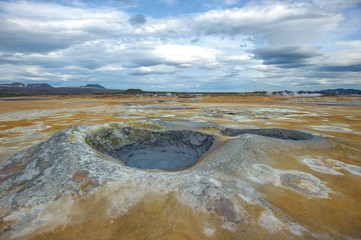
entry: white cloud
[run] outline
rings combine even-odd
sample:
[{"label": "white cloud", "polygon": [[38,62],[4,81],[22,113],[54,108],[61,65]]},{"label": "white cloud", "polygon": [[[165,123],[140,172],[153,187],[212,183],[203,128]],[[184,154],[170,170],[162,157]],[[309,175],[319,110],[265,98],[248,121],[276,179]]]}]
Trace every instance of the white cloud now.
[{"label": "white cloud", "polygon": [[177,18],[156,19],[148,18],[141,27],[133,28],[129,22],[130,15],[115,9],[107,8],[84,8],[72,7],[51,3],[7,2],[0,4],[1,8],[7,13],[4,24],[5,28],[0,32],[3,36],[4,48],[16,48],[14,41],[7,41],[8,37],[15,39],[25,48],[26,42],[30,43],[29,48],[34,49],[35,43],[39,49],[43,43],[42,39],[48,40],[49,48],[53,44],[54,49],[70,45],[76,42],[107,38],[108,39],[133,38],[136,42],[136,38],[186,38],[196,36],[203,37],[211,35],[222,36],[240,36],[260,39],[266,43],[299,43],[312,42],[325,33],[335,28],[343,19],[341,14],[325,12],[310,5],[287,5],[283,3],[271,3],[259,6],[250,5],[243,8],[237,8],[222,10],[213,10],[208,12]]},{"label": "white cloud", "polygon": [[5,12],[14,16],[21,18],[44,18],[48,20],[59,19],[110,19],[116,17],[119,19],[127,20],[129,16],[115,9],[102,7],[103,8],[88,8],[86,5],[82,6],[66,6],[54,3],[47,3],[24,1],[15,1],[13,2],[0,2],[0,8]]},{"label": "white cloud", "polygon": [[160,74],[172,74],[176,72],[177,70],[177,68],[173,66],[163,65],[165,64],[159,64],[161,65],[151,66],[146,67],[144,66],[136,68],[130,70],[130,74],[135,75],[141,75]]},{"label": "white cloud", "polygon": [[196,46],[184,45],[168,44],[160,45],[156,47],[153,51],[154,55],[160,58],[165,60],[165,62],[177,64],[181,66],[195,66],[203,68],[211,68],[215,67],[220,64],[217,61],[216,56],[219,51],[215,49],[209,48],[204,48]]},{"label": "white cloud", "polygon": [[120,71],[125,69],[121,66],[114,64],[107,64],[109,65],[102,66],[96,69],[96,71]]},{"label": "white cloud", "polygon": [[226,0],[224,1],[227,6],[232,5],[234,5],[240,2],[237,0]]},{"label": "white cloud", "polygon": [[361,1],[359,0],[346,0],[348,1],[342,0],[313,0],[311,1],[317,5],[317,6],[334,10],[338,10],[346,8],[354,7],[357,5],[355,4],[361,3]]},{"label": "white cloud", "polygon": [[337,46],[340,46],[347,49],[357,50],[361,50],[361,40],[351,40],[347,41],[339,41],[335,42],[336,47]]},{"label": "white cloud", "polygon": [[[225,0],[220,3],[225,8],[174,17],[160,18],[131,13],[127,13],[128,8],[114,8],[81,3],[66,6],[61,4],[24,1],[0,2],[0,81],[24,80],[59,81],[86,81],[86,79],[107,79],[115,85],[120,83],[130,87],[145,80],[148,87],[160,85],[150,83],[162,78],[162,86],[177,87],[185,87],[189,82],[201,88],[219,90],[220,82],[223,87],[229,89],[243,88],[248,83],[255,86],[297,86],[307,82],[334,84],[344,75],[345,82],[356,85],[359,80],[361,48],[361,40],[348,41],[341,37],[329,42],[325,35],[335,29],[339,31],[340,24],[348,24],[347,17],[342,10],[360,1],[323,0],[305,1],[277,1],[251,2],[240,8],[229,8],[240,2],[236,0]],[[181,1],[163,0],[167,4],[181,6]],[[347,34],[355,33],[357,24],[347,28]]]},{"label": "white cloud", "polygon": [[273,3],[268,5],[258,6],[249,5],[243,8],[238,8],[223,10],[215,10],[195,16],[193,24],[196,31],[206,35],[228,35],[232,36],[241,35],[247,35],[259,37],[268,43],[282,44],[291,42],[296,43],[312,42],[325,33],[335,28],[343,19],[341,14],[325,12],[310,5],[288,5],[281,3]]},{"label": "white cloud", "polygon": [[336,66],[350,66],[357,65],[361,66],[361,49],[357,50],[344,50],[326,53],[325,54],[324,59],[324,63],[325,65]]},{"label": "white cloud", "polygon": [[251,54],[234,55],[228,54],[224,54],[220,59],[224,62],[238,64],[242,64],[246,65],[250,64],[261,63],[261,61],[253,59]]}]

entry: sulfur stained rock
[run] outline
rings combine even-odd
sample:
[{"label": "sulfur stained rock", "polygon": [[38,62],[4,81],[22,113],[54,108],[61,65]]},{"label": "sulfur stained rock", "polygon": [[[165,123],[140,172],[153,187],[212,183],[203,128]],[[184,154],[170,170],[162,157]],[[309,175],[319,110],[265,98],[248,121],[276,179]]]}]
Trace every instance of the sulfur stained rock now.
[{"label": "sulfur stained rock", "polygon": [[[309,157],[335,148],[333,143],[307,133],[280,129],[243,131],[211,123],[195,122],[168,122],[155,120],[131,123],[111,123],[95,126],[74,126],[59,132],[46,141],[26,151],[1,159],[0,174],[1,237],[12,239],[32,238],[40,239],[187,239],[306,239],[359,237],[361,232],[357,225],[360,221],[357,211],[361,210],[357,197],[357,190],[352,193],[339,193],[343,188],[337,184],[349,181],[360,181],[357,174],[347,175],[348,171],[358,172],[359,166],[329,160],[325,166],[315,167],[323,159]],[[336,170],[345,169],[344,174],[323,176],[321,171],[332,164],[337,164]],[[127,161],[140,153],[141,166],[129,165]],[[347,221],[342,218],[344,211],[350,212]],[[212,133],[201,131],[211,128],[218,129]],[[325,212],[332,212],[333,216],[321,215]],[[180,164],[170,168],[170,163]],[[326,178],[330,176],[338,179]]]}]

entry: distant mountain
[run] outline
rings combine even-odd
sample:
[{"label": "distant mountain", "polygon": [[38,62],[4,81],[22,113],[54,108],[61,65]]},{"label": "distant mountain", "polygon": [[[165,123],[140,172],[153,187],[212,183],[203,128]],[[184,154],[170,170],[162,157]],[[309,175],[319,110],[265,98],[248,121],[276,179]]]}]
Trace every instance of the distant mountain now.
[{"label": "distant mountain", "polygon": [[[45,83],[25,84],[17,82],[9,84],[0,84],[0,93],[23,94],[79,94],[102,93],[100,94],[109,93],[138,94],[159,94],[155,92],[144,91],[140,89],[129,89],[125,90],[107,89],[102,86],[98,84],[88,84],[84,86],[80,87],[53,87],[50,85]],[[316,91],[298,91],[297,94],[311,94],[334,95],[361,95],[361,90],[353,89],[347,89],[339,88],[337,89],[331,89]],[[269,93],[265,91],[256,92],[254,93],[261,94],[270,94],[273,96],[293,96],[296,94],[291,91],[283,90],[285,91]],[[158,92],[163,93],[165,92]]]},{"label": "distant mountain", "polygon": [[316,93],[327,94],[344,95],[348,95],[361,94],[361,90],[353,89],[347,89],[339,88],[337,89],[331,89],[316,91],[299,91],[297,92],[301,94],[304,93]]},{"label": "distant mountain", "polygon": [[0,92],[3,93],[29,94],[78,94],[101,93],[119,93],[123,91],[121,90],[107,89],[98,84],[89,84],[84,87],[53,87],[50,85],[45,83],[29,84],[25,84],[17,82],[16,83],[6,84],[0,84]]},{"label": "distant mountain", "polygon": [[329,89],[320,91],[321,93],[338,94],[346,95],[357,94],[361,94],[361,90],[353,89],[346,89],[340,88],[338,89]]},{"label": "distant mountain", "polygon": [[30,88],[47,89],[52,89],[53,87],[48,84],[44,83],[32,84],[25,84],[17,82],[16,83],[6,84],[0,84],[0,89],[3,88]]},{"label": "distant mountain", "polygon": [[140,89],[128,89],[124,91],[121,93],[128,94],[142,94],[146,93],[146,92]]},{"label": "distant mountain", "polygon": [[88,87],[97,88],[101,88],[105,89],[106,88],[98,84],[88,84],[84,86],[80,86],[83,87]]}]

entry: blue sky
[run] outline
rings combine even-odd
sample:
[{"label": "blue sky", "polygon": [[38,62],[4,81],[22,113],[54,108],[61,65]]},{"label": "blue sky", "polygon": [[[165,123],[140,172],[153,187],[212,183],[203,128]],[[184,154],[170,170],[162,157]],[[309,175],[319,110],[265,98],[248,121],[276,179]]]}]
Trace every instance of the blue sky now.
[{"label": "blue sky", "polygon": [[78,86],[97,83],[109,88],[125,89],[130,88],[140,88],[146,90],[185,91],[237,91],[316,90],[332,88],[361,88],[361,0],[312,0],[307,1],[287,0],[282,1],[270,0],[259,1],[225,0],[221,1],[213,0],[155,0],[151,1],[131,0],[102,0],[84,1],[56,0],[52,1],[30,0],[0,1],[0,83],[22,82],[27,83],[45,82],[55,86]]}]

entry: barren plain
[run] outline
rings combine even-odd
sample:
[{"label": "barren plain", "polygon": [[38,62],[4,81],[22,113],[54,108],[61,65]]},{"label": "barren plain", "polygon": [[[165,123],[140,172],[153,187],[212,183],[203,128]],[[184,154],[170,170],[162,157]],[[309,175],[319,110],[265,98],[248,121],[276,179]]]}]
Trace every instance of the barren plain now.
[{"label": "barren plain", "polygon": [[[361,97],[331,97],[295,98],[231,95],[206,95],[193,98],[88,95],[73,96],[49,96],[8,101],[0,100],[0,238],[5,239],[344,239],[361,239]],[[212,146],[193,167],[179,171],[143,170],[125,166],[89,143],[89,138],[109,128],[131,131],[130,137],[140,129],[146,131],[170,131],[193,131],[200,132],[215,139]],[[258,134],[226,135],[227,129],[269,129],[292,129],[315,137],[311,139],[288,139]],[[204,138],[196,136],[195,145]],[[55,154],[57,145],[62,152]],[[87,125],[82,127],[66,128],[78,125]]]}]

